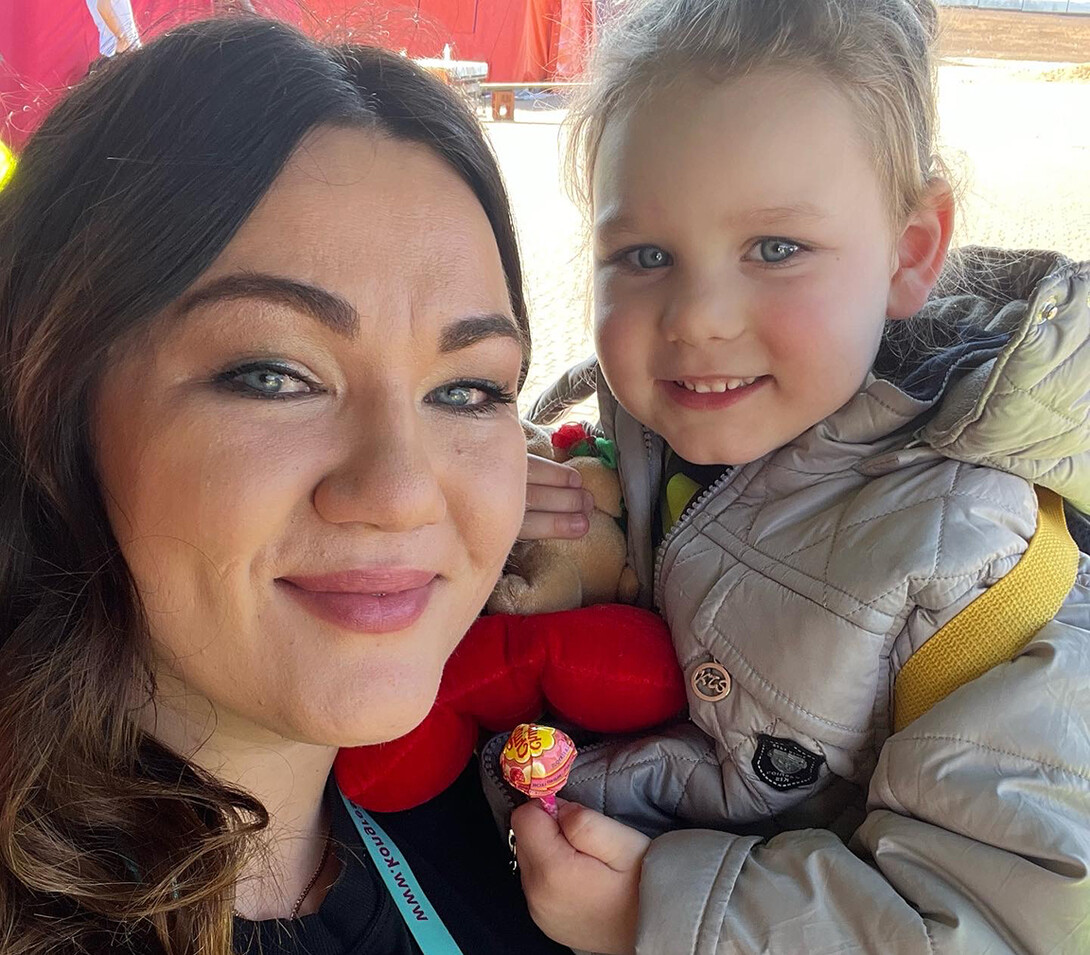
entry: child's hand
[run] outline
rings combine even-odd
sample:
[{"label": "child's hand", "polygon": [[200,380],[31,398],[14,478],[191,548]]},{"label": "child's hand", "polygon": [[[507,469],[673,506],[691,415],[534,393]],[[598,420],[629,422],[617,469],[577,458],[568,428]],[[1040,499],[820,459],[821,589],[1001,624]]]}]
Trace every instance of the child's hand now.
[{"label": "child's hand", "polygon": [[651,841],[642,833],[577,804],[558,799],[559,824],[534,801],[515,810],[511,822],[516,838],[517,858],[530,913],[540,928],[553,939],[570,947],[611,955],[631,955],[635,950],[641,866]]},{"label": "child's hand", "polygon": [[524,521],[519,533],[519,540],[535,540],[551,538],[575,539],[583,536],[589,528],[589,516],[594,507],[592,495],[581,488],[581,476],[574,468],[530,454],[528,460],[527,495]]}]

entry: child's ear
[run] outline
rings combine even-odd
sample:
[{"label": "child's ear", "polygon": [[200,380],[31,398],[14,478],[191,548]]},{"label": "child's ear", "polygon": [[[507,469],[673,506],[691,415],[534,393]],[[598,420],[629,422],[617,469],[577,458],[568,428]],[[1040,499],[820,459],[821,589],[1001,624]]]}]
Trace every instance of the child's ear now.
[{"label": "child's ear", "polygon": [[900,319],[912,317],[922,308],[941,271],[946,258],[952,233],[954,214],[954,200],[950,186],[943,178],[932,179],[918,210],[912,213],[897,242],[895,250],[895,271],[892,276],[887,304],[887,318]]}]

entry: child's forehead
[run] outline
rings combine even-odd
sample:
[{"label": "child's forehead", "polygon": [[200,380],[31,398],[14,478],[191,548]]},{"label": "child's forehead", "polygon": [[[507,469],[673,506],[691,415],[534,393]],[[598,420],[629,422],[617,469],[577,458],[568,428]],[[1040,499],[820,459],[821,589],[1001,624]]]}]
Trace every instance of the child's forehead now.
[{"label": "child's forehead", "polygon": [[621,221],[637,207],[653,214],[691,204],[697,210],[711,200],[730,206],[726,212],[741,219],[755,214],[796,218],[823,212],[861,188],[878,187],[870,146],[861,130],[851,102],[831,83],[817,73],[767,69],[715,84],[695,77],[673,83],[646,96],[605,123],[594,169],[595,218]]},{"label": "child's forehead", "polygon": [[815,159],[811,151],[815,144],[844,153],[855,151],[869,152],[869,144],[862,131],[854,106],[839,88],[818,73],[767,69],[715,83],[696,76],[678,79],[639,98],[637,102],[618,109],[604,121],[598,159],[637,165],[644,159],[685,157],[689,162],[704,162],[714,167],[725,153],[732,157],[766,157],[770,150],[784,150],[801,164]]}]

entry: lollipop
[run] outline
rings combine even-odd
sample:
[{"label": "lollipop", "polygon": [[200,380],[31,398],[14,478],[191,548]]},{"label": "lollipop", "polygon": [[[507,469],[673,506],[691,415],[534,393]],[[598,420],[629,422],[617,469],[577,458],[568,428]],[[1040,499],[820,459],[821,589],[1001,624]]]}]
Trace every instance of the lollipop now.
[{"label": "lollipop", "polygon": [[500,757],[500,766],[504,779],[515,788],[531,797],[540,799],[543,807],[556,819],[557,813],[555,795],[566,783],[577,752],[574,743],[567,734],[551,727],[534,724],[520,724],[511,732]]}]

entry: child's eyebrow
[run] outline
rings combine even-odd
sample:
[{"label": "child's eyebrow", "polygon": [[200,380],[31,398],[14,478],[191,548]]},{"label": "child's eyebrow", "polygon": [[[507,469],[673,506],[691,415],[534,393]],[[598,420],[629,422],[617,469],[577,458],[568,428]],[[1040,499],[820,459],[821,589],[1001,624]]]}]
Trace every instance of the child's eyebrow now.
[{"label": "child's eyebrow", "polygon": [[743,224],[758,221],[763,223],[797,219],[818,219],[827,218],[830,213],[806,201],[787,205],[756,208],[739,213],[734,211],[724,217],[724,223],[728,225]]},{"label": "child's eyebrow", "polygon": [[[723,228],[744,227],[755,223],[768,224],[785,221],[805,219],[815,220],[829,218],[830,212],[806,201],[791,204],[754,208],[740,211],[732,210],[722,217]],[[600,237],[612,237],[617,235],[638,234],[642,232],[639,219],[625,210],[615,209],[604,213],[594,222],[594,231]]]},{"label": "child's eyebrow", "polygon": [[594,230],[599,236],[623,234],[632,234],[638,232],[638,224],[634,217],[623,211],[614,209],[596,218],[594,224]]}]

